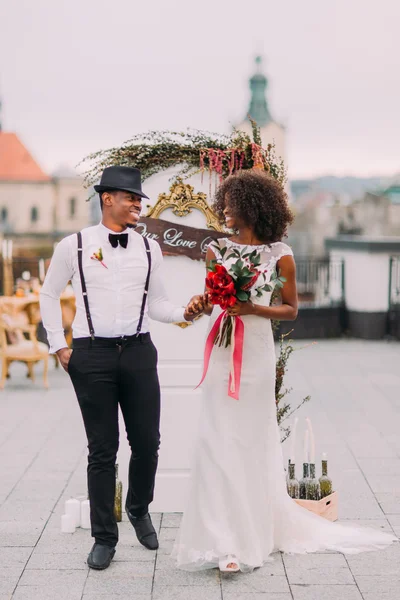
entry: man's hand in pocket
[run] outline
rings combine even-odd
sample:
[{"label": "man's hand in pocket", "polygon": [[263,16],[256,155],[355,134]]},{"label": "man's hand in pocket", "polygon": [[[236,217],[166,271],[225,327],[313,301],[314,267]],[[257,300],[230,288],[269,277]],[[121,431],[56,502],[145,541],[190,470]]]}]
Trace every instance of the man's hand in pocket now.
[{"label": "man's hand in pocket", "polygon": [[68,367],[70,359],[72,352],[72,350],[68,348],[63,348],[59,350],[56,353],[62,366],[64,370],[68,373]]}]

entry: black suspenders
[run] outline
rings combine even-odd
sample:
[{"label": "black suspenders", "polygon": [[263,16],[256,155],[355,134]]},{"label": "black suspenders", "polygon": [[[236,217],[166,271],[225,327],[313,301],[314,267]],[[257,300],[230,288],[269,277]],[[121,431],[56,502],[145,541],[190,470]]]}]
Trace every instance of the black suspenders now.
[{"label": "black suspenders", "polygon": [[143,238],[146,249],[146,253],[148,262],[148,270],[146,279],[144,292],[142,302],[140,316],[136,333],[137,337],[139,335],[141,330],[145,309],[147,298],[149,287],[150,276],[151,270],[151,254],[148,240],[145,236]]},{"label": "black suspenders", "polygon": [[81,284],[86,314],[90,336],[93,341],[95,336],[93,325],[90,312],[88,299],[86,285],[83,272],[82,261],[83,248],[82,247],[82,236],[81,232],[77,232],[78,246],[78,262]]},{"label": "black suspenders", "polygon": [[[77,232],[78,252],[78,262],[81,285],[83,296],[86,315],[90,336],[92,340],[96,339],[90,312],[86,285],[83,271],[82,260],[83,249],[82,244],[82,232]],[[145,283],[145,287],[142,302],[140,315],[138,325],[136,332],[137,337],[140,334],[144,316],[149,286],[151,270],[151,253],[149,243],[146,237],[142,237],[145,245],[148,264],[148,269]]]}]

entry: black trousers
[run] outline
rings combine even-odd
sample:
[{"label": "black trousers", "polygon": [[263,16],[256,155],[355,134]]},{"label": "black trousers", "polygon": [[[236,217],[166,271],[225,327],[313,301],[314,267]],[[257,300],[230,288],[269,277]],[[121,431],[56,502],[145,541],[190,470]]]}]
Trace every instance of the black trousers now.
[{"label": "black trousers", "polygon": [[123,339],[109,338],[83,338],[75,339],[69,366],[69,373],[80,405],[88,441],[88,486],[91,511],[92,535],[98,543],[115,546],[118,540],[118,529],[114,514],[115,478],[115,465],[119,442],[118,406],[121,407],[131,451],[129,470],[129,484],[126,500],[126,507],[134,516],[142,516],[148,512],[148,507],[153,498],[155,476],[158,462],[160,407],[160,391],[157,370],[157,351],[148,333]]}]

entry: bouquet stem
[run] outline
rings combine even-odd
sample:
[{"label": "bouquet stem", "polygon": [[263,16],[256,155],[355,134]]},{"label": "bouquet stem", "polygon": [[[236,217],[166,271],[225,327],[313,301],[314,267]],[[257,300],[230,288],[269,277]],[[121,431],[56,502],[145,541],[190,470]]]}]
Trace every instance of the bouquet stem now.
[{"label": "bouquet stem", "polygon": [[222,321],[221,326],[216,335],[214,341],[214,345],[218,345],[219,347],[223,346],[226,348],[231,345],[232,341],[233,320],[235,317],[230,316],[227,314],[225,314]]}]

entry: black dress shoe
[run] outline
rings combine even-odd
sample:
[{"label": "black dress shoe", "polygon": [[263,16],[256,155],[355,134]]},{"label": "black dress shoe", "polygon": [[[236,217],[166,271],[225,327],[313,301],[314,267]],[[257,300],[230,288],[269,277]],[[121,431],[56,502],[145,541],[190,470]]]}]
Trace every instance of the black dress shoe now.
[{"label": "black dress shoe", "polygon": [[90,568],[98,570],[103,570],[109,567],[111,561],[115,554],[115,548],[105,545],[95,543],[88,557],[87,562]]},{"label": "black dress shoe", "polygon": [[136,517],[131,514],[127,508],[126,510],[127,514],[130,521],[135,530],[138,539],[141,544],[148,549],[153,550],[158,549],[159,545],[156,532],[153,526],[149,513],[145,515],[140,517]]}]

